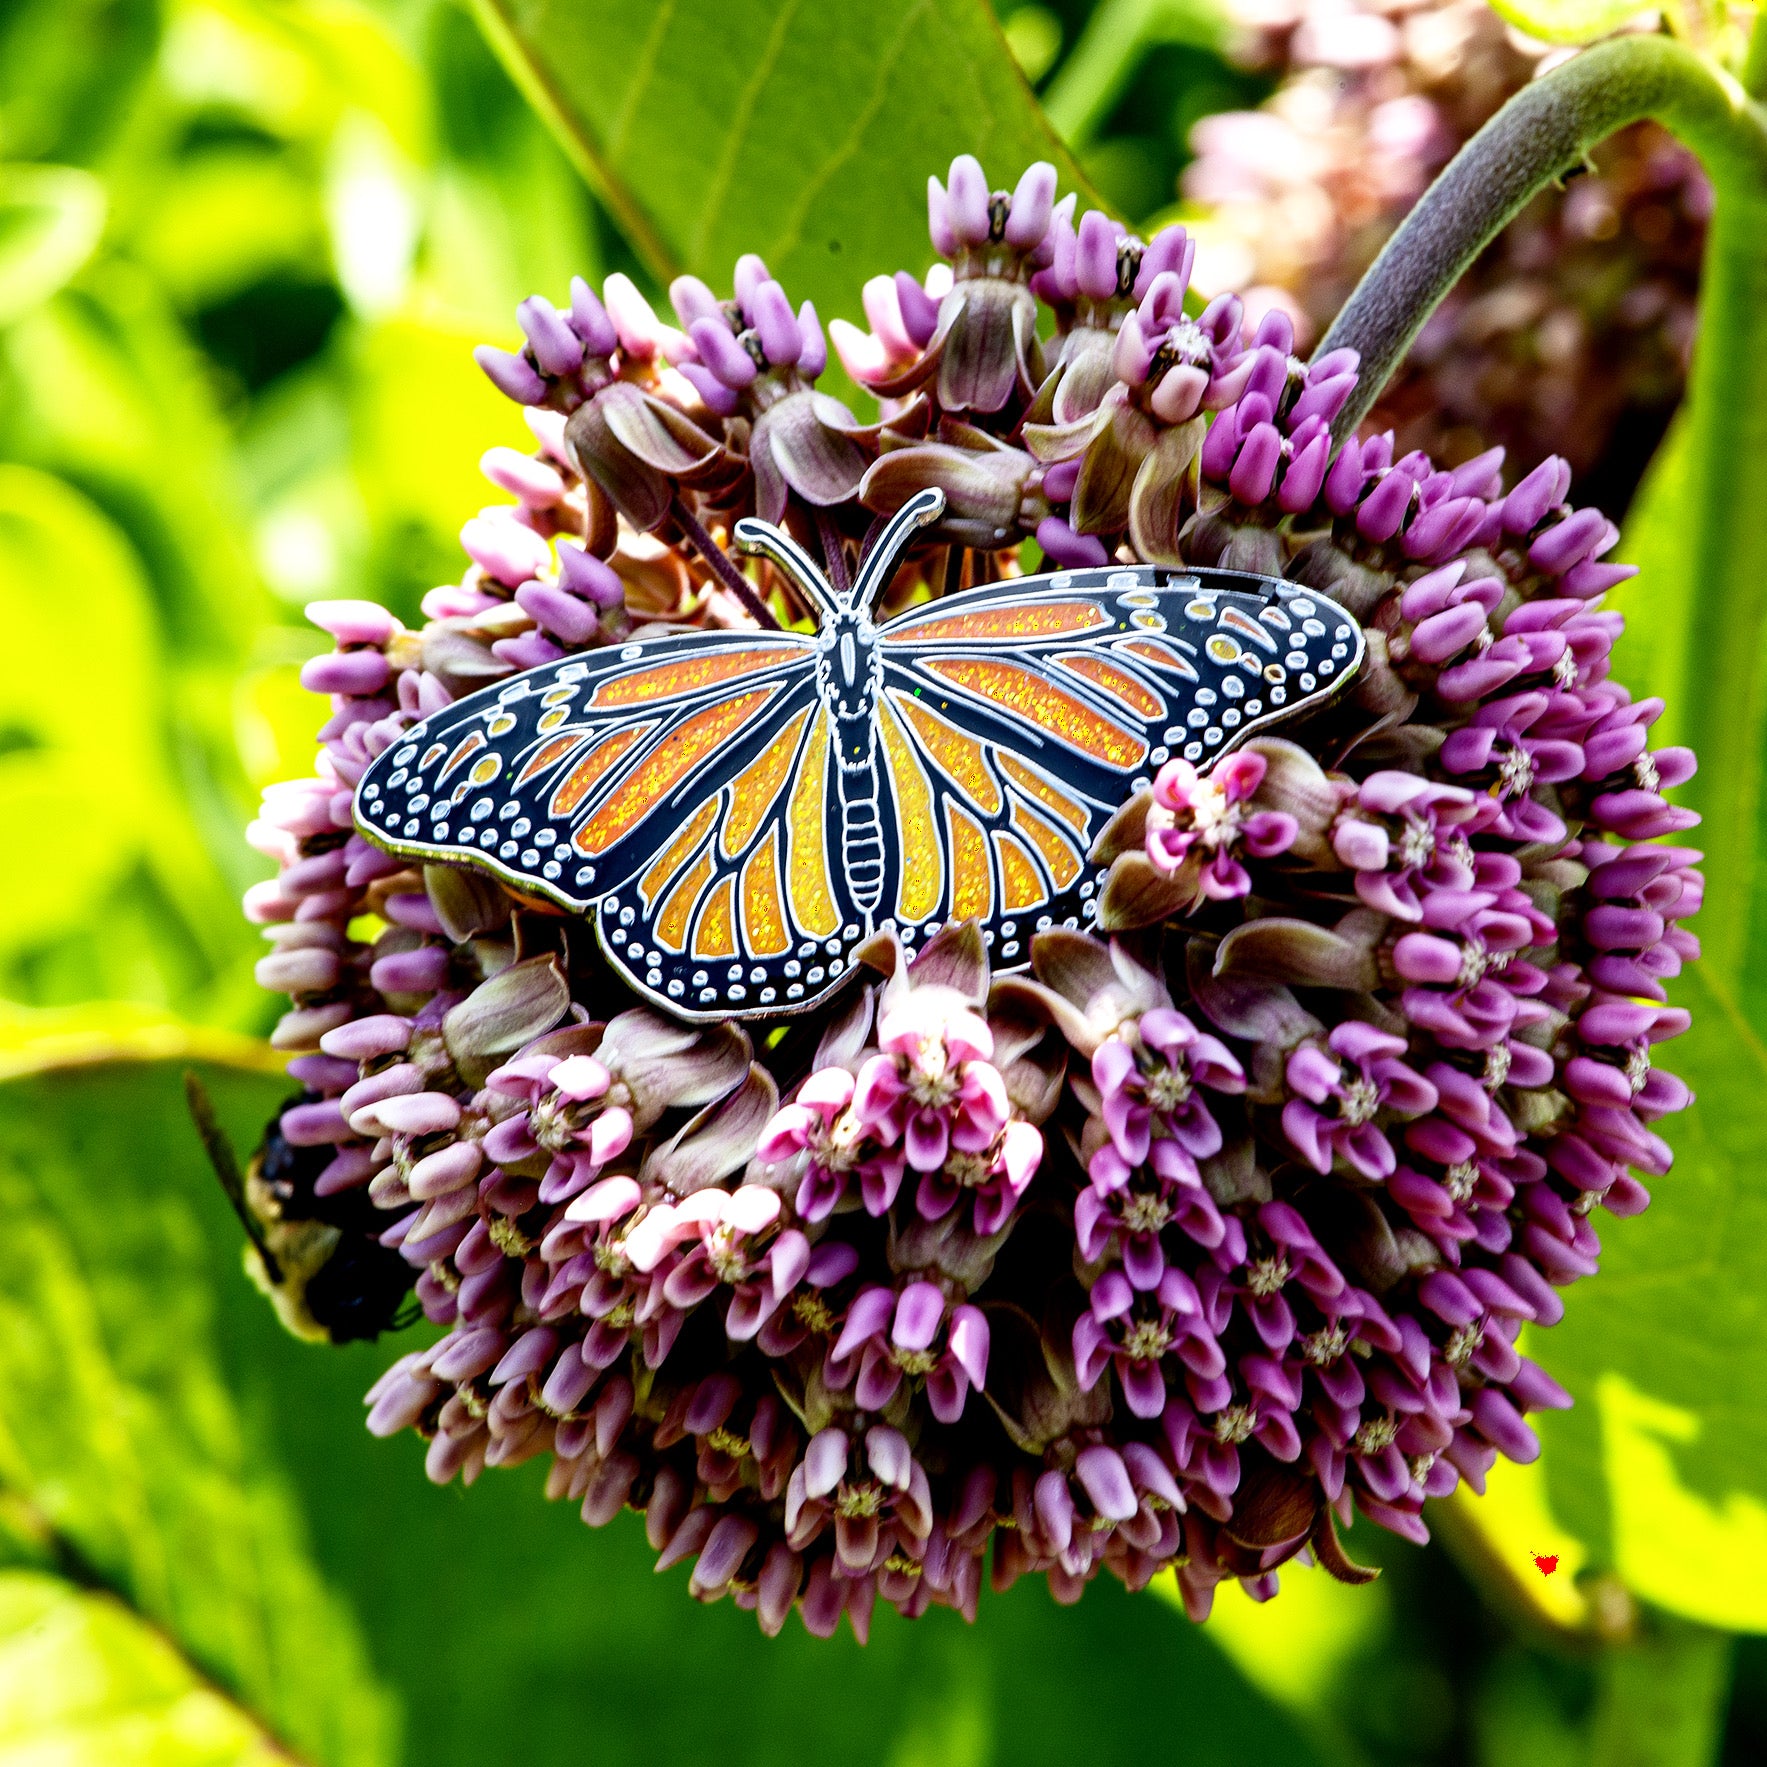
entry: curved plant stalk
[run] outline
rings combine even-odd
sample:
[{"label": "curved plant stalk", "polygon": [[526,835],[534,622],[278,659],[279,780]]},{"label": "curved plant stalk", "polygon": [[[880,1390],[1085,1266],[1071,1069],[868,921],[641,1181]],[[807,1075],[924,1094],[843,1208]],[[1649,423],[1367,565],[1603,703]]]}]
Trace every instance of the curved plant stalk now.
[{"label": "curved plant stalk", "polygon": [[1654,587],[1679,599],[1687,636],[1679,735],[1700,753],[1701,773],[1681,795],[1702,813],[1708,887],[1701,927],[1712,974],[1737,976],[1744,998],[1767,976],[1767,956],[1751,958],[1755,886],[1759,876],[1767,713],[1767,271],[1767,25],[1757,24],[1741,82],[1667,36],[1632,36],[1597,44],[1517,94],[1460,152],[1393,236],[1318,348],[1352,346],[1363,354],[1363,383],[1337,422],[1340,437],[1360,421],[1430,314],[1476,256],[1535,194],[1576,166],[1596,143],[1632,121],[1653,117],[1700,154],[1717,198],[1703,273],[1699,337],[1685,414],[1688,477],[1680,580]]},{"label": "curved plant stalk", "polygon": [[[1366,414],[1431,313],[1483,250],[1536,194],[1582,164],[1589,150],[1622,127],[1649,116],[1663,124],[1698,153],[1719,192],[1719,209],[1767,197],[1767,116],[1739,83],[1688,48],[1668,37],[1630,36],[1597,44],[1514,95],[1457,154],[1388,242],[1319,345],[1318,354],[1348,345],[1362,352],[1362,383],[1334,425],[1337,436],[1348,435]],[[1767,59],[1758,36],[1751,63]]]}]

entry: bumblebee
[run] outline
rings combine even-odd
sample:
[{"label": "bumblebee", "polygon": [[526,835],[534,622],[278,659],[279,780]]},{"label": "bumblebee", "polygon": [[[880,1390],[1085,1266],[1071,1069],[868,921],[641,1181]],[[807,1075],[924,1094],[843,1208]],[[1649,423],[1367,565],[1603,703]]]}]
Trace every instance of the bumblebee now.
[{"label": "bumblebee", "polygon": [[302,1340],[337,1344],[374,1338],[414,1323],[419,1311],[409,1297],[418,1273],[395,1251],[378,1243],[388,1221],[361,1186],[321,1197],[314,1184],[332,1156],[329,1147],[291,1147],[280,1131],[281,1114],[291,1105],[313,1101],[314,1094],[302,1093],[286,1100],[267,1124],[263,1140],[243,1176],[205,1087],[193,1072],[184,1076],[190,1111],[215,1173],[246,1234],[243,1261],[248,1277],[267,1296],[284,1328]]}]

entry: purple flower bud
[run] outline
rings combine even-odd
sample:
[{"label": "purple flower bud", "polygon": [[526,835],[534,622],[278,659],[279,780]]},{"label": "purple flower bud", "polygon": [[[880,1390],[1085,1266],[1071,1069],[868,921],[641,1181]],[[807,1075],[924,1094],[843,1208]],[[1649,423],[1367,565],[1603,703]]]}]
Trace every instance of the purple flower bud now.
[{"label": "purple flower bud", "polygon": [[762,259],[754,253],[745,253],[738,259],[733,276],[733,285],[737,303],[745,313],[749,311],[756,291],[762,284],[771,279],[769,270]]},{"label": "purple flower bud", "polygon": [[1110,558],[1104,546],[1095,536],[1077,534],[1062,518],[1052,515],[1040,521],[1035,537],[1039,546],[1057,567],[1092,568],[1103,566]]},{"label": "purple flower bud", "polygon": [[571,284],[570,325],[583,341],[587,355],[604,358],[611,356],[618,347],[618,335],[604,307],[587,282],[582,277],[573,277]]},{"label": "purple flower bud", "polygon": [[1174,224],[1160,229],[1149,243],[1144,253],[1132,293],[1134,299],[1143,300],[1161,276],[1172,275],[1181,293],[1188,284],[1194,263],[1196,246],[1184,227]]},{"label": "purple flower bud", "polygon": [[1511,534],[1525,536],[1535,529],[1550,510],[1561,502],[1567,483],[1568,475],[1561,460],[1554,455],[1543,461],[1510,492],[1504,502],[1502,519],[1504,530]]},{"label": "purple flower bud", "polygon": [[695,321],[704,320],[723,322],[724,317],[718,298],[709,286],[699,277],[684,274],[675,278],[668,287],[671,305],[683,328],[690,330]]},{"label": "purple flower bud", "polygon": [[801,356],[803,345],[795,318],[783,290],[778,282],[769,280],[757,286],[746,310],[770,365],[778,369],[795,365]]},{"label": "purple flower bud", "polygon": [[894,278],[894,285],[904,327],[911,341],[919,348],[924,348],[934,335],[938,323],[939,303],[931,297],[917,280],[905,272],[897,271]]},{"label": "purple flower bud", "polygon": [[1040,161],[1032,164],[1021,176],[1013,192],[1004,231],[1005,243],[1022,252],[1030,252],[1040,245],[1049,229],[1058,175],[1052,164]]},{"label": "purple flower bud", "polygon": [[958,252],[958,240],[951,221],[950,200],[945,189],[936,176],[928,176],[928,220],[929,234],[935,250],[942,258],[953,259]]},{"label": "purple flower bud", "polygon": [[548,389],[545,380],[524,357],[487,345],[480,345],[474,349],[474,359],[485,374],[507,397],[520,404],[529,405],[539,404],[547,397]]},{"label": "purple flower bud", "polygon": [[389,677],[389,668],[385,656],[378,650],[365,649],[324,655],[310,659],[301,669],[301,685],[310,692],[361,697],[376,694],[384,687]]},{"label": "purple flower bud", "polygon": [[1117,288],[1117,230],[1108,216],[1099,211],[1089,211],[1082,217],[1078,231],[1076,274],[1079,292],[1093,301],[1108,300],[1115,295]]},{"label": "purple flower bud", "polygon": [[948,210],[950,230],[958,247],[983,244],[988,240],[990,231],[990,194],[983,168],[973,155],[963,154],[952,160],[948,176]]},{"label": "purple flower bud", "polygon": [[1529,550],[1530,562],[1544,572],[1555,575],[1567,570],[1597,550],[1610,533],[1611,525],[1600,510],[1589,508],[1578,511],[1555,525],[1533,542]]},{"label": "purple flower bud", "polygon": [[624,586],[616,571],[581,547],[561,540],[557,547],[560,583],[572,593],[581,596],[599,608],[607,610],[623,606]]},{"label": "purple flower bud", "polygon": [[537,295],[524,300],[517,308],[517,319],[528,338],[536,362],[543,373],[557,377],[574,373],[583,360],[583,343],[561,313],[542,297]]},{"label": "purple flower bud", "polygon": [[807,299],[801,304],[797,317],[797,327],[800,339],[800,353],[797,363],[801,377],[813,381],[822,374],[827,365],[827,343],[816,309]]},{"label": "purple flower bud", "polygon": [[1279,507],[1287,513],[1299,513],[1311,507],[1318,498],[1324,483],[1331,447],[1329,435],[1320,433],[1300,449],[1284,473],[1278,496]]},{"label": "purple flower bud", "polygon": [[1391,539],[1399,530],[1409,509],[1416,482],[1400,470],[1388,470],[1361,504],[1356,513],[1356,530],[1365,539],[1375,543]]},{"label": "purple flower bud", "polygon": [[514,600],[539,624],[569,645],[586,645],[599,629],[596,609],[560,589],[531,580],[517,589]]},{"label": "purple flower bud", "polygon": [[1244,438],[1229,477],[1229,488],[1238,500],[1249,505],[1260,503],[1270,494],[1281,457],[1282,440],[1279,431],[1269,421],[1254,425]]},{"label": "purple flower bud", "polygon": [[705,366],[729,389],[739,390],[751,385],[759,372],[755,363],[720,318],[696,320],[687,328]]}]

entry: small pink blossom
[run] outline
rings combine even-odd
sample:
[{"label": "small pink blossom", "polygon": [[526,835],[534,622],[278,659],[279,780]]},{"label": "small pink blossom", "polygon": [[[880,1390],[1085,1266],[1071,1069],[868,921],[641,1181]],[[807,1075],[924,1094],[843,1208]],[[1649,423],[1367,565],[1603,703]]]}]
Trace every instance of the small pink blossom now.
[{"label": "small pink blossom", "polygon": [[1167,874],[1194,866],[1197,903],[1238,898],[1250,892],[1251,878],[1235,854],[1240,849],[1258,859],[1274,857],[1290,848],[1299,834],[1296,818],[1284,812],[1247,809],[1264,778],[1268,762],[1254,751],[1242,751],[1225,758],[1204,775],[1183,758],[1169,761],[1155,778],[1147,825],[1147,856],[1156,867]]},{"label": "small pink blossom", "polygon": [[[1328,1173],[1339,1156],[1365,1177],[1378,1180],[1391,1174],[1397,1162],[1391,1145],[1376,1119],[1384,1113],[1402,1117],[1420,1116],[1437,1104],[1437,1089],[1403,1062],[1406,1040],[1358,1021],[1347,1021],[1332,1030],[1324,1048],[1308,1043],[1288,1057],[1286,1080],[1294,1095],[1283,1108],[1282,1125],[1289,1140],[1316,1171]],[[1331,1104],[1331,1114],[1320,1107]]]}]

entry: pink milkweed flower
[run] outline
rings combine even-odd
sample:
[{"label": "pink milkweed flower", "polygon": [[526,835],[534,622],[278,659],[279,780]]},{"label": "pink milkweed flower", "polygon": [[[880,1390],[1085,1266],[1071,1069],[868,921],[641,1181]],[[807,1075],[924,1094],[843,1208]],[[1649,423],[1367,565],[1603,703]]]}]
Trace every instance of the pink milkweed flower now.
[{"label": "pink milkweed flower", "polygon": [[1226,1367],[1225,1358],[1205,1316],[1195,1283],[1181,1269],[1166,1268],[1155,1290],[1138,1294],[1121,1271],[1107,1271],[1092,1287],[1088,1310],[1074,1323],[1072,1344],[1077,1374],[1082,1388],[1093,1388],[1109,1366],[1115,1368],[1129,1410],[1140,1418],[1160,1417],[1166,1403],[1167,1389],[1163,1363],[1170,1354],[1192,1375],[1205,1380],[1219,1380]]},{"label": "pink milkweed flower", "polygon": [[841,1068],[826,1068],[813,1073],[800,1088],[794,1101],[781,1108],[768,1125],[757,1144],[757,1158],[768,1165],[801,1159],[802,1175],[794,1203],[795,1212],[804,1223],[817,1223],[831,1214],[845,1195],[851,1180],[857,1177],[865,1209],[874,1216],[885,1214],[893,1204],[903,1178],[905,1155],[901,1149],[881,1147],[851,1107],[855,1090],[854,1077]]},{"label": "pink milkweed flower", "polygon": [[1074,1218],[1078,1252],[1089,1263],[1118,1258],[1132,1287],[1141,1292],[1157,1288],[1168,1266],[1161,1232],[1170,1225],[1204,1249],[1218,1248],[1228,1236],[1227,1223],[1203,1183],[1194,1161],[1171,1139],[1154,1142],[1148,1164],[1118,1187],[1102,1189],[1095,1183],[1081,1190],[1075,1202]]},{"label": "pink milkweed flower", "polygon": [[1228,900],[1249,894],[1252,881],[1234,851],[1240,848],[1255,858],[1271,858],[1289,849],[1300,832],[1295,818],[1284,812],[1247,809],[1268,769],[1264,757],[1250,750],[1228,756],[1205,775],[1182,758],[1168,762],[1155,778],[1147,825],[1147,857],[1158,869],[1169,874],[1194,868],[1197,906],[1204,900]]},{"label": "pink milkweed flower", "polygon": [[939,1421],[953,1424],[961,1416],[972,1384],[979,1391],[985,1384],[990,1338],[986,1316],[975,1306],[951,1302],[939,1285],[921,1279],[907,1284],[899,1293],[881,1286],[861,1290],[850,1307],[839,1338],[829,1351],[826,1378],[837,1389],[852,1381],[855,1402],[865,1411],[881,1411],[894,1397],[904,1377],[924,1380],[928,1407]]},{"label": "pink milkweed flower", "polygon": [[1218,1037],[1199,1031],[1189,1018],[1172,1008],[1156,1008],[1140,1015],[1129,1034],[1104,1041],[1093,1054],[1092,1075],[1101,1095],[1103,1120],[1111,1140],[1093,1156],[1089,1169],[1095,1185],[1112,1189],[1126,1180],[1131,1169],[1147,1160],[1155,1124],[1192,1158],[1208,1158],[1222,1147],[1221,1132],[1197,1088],[1231,1094],[1245,1091],[1244,1069]]},{"label": "pink milkweed flower", "polygon": [[1496,818],[1495,804],[1464,788],[1438,784],[1394,769],[1372,773],[1358,789],[1357,808],[1364,814],[1344,818],[1333,831],[1332,844],[1337,857],[1355,870],[1355,888],[1360,899],[1371,908],[1411,923],[1424,919],[1419,888],[1469,889],[1474,881],[1474,862],[1468,836]]},{"label": "pink milkweed flower", "polygon": [[[1437,1104],[1437,1089],[1403,1062],[1406,1040],[1358,1021],[1347,1021],[1331,1031],[1324,1050],[1311,1043],[1290,1054],[1285,1075],[1293,1096],[1284,1107],[1281,1121],[1288,1139],[1316,1171],[1329,1173],[1339,1156],[1366,1178],[1383,1180],[1397,1164],[1391,1144],[1375,1120],[1384,1111],[1403,1118],[1422,1115]],[[1329,1116],[1321,1107],[1329,1102],[1334,1108]]]},{"label": "pink milkweed flower", "polygon": [[965,1189],[976,1191],[976,1232],[997,1231],[1032,1178],[1042,1155],[1042,1136],[1029,1124],[1014,1122],[1004,1080],[989,1060],[995,1043],[987,1024],[955,989],[932,985],[909,989],[884,1011],[879,1028],[880,1052],[860,1068],[851,1104],[854,1115],[876,1141],[902,1150],[909,1168],[922,1176],[916,1204],[924,1219],[935,1219],[949,1210]]},{"label": "pink milkweed flower", "polygon": [[1273,1353],[1285,1352],[1296,1336],[1297,1322],[1286,1291],[1291,1285],[1323,1311],[1329,1311],[1346,1288],[1343,1276],[1318,1243],[1298,1210],[1287,1202],[1273,1201],[1261,1205],[1257,1219],[1263,1244],[1250,1249],[1242,1268],[1229,1277],[1214,1271],[1203,1271],[1198,1288],[1218,1305],[1222,1297],[1231,1296],[1248,1318],[1258,1336]]},{"label": "pink milkweed flower", "polygon": [[837,1564],[843,1575],[858,1577],[876,1569],[896,1550],[918,1561],[933,1527],[930,1484],[905,1437],[892,1428],[876,1424],[855,1442],[841,1428],[828,1427],[812,1438],[787,1484],[784,1518],[786,1541],[796,1551],[803,1551],[832,1524]]}]

